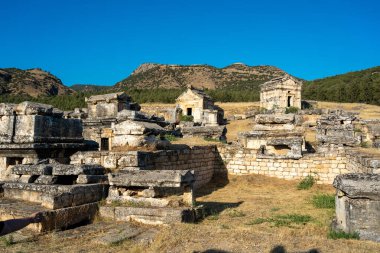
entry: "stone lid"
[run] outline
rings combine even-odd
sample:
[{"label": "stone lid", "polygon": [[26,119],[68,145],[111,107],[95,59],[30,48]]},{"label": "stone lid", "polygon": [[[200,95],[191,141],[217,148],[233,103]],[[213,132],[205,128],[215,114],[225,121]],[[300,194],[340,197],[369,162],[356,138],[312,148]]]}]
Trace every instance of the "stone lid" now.
[{"label": "stone lid", "polygon": [[112,100],[129,100],[131,97],[126,94],[125,92],[120,92],[116,93],[112,93],[100,95],[95,95],[88,98],[85,98],[85,101],[88,102],[94,103],[102,101],[109,102]]},{"label": "stone lid", "polygon": [[353,198],[366,198],[374,200],[380,200],[380,174],[366,173],[350,173],[348,174],[338,175],[334,180],[333,185],[335,188],[345,193],[348,197]]}]

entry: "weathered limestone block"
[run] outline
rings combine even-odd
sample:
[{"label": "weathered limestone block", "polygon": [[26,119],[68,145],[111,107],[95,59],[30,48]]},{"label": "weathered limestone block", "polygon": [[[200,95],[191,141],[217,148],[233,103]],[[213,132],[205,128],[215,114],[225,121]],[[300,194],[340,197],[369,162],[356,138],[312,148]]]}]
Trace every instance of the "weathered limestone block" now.
[{"label": "weathered limestone block", "polygon": [[117,124],[114,124],[112,128],[114,132],[115,136],[120,135],[158,135],[158,134],[166,132],[165,129],[154,123],[135,121],[127,120]]},{"label": "weathered limestone block", "polygon": [[15,108],[16,113],[20,115],[52,115],[53,111],[53,106],[45,104],[32,102],[28,101],[26,101],[17,105]]},{"label": "weathered limestone block", "polygon": [[42,143],[54,143],[77,142],[83,142],[82,131],[82,125],[80,120],[76,119],[66,119],[57,117],[41,115],[17,115],[15,119],[15,125],[14,123],[15,133],[12,140],[16,143],[33,143],[37,142]]},{"label": "weathered limestone block", "polygon": [[3,185],[4,193],[4,197],[8,198],[17,199],[40,203],[44,206],[51,209],[55,209],[79,205],[99,201],[104,198],[108,187],[103,184],[70,185],[49,185],[25,183],[14,183],[8,182]]},{"label": "weathered limestone block", "polygon": [[225,136],[227,132],[227,130],[225,126],[196,126],[192,127],[183,127],[181,128],[181,132],[184,137],[198,137],[209,138],[218,139],[222,140],[226,138]]},{"label": "weathered limestone block", "polygon": [[102,175],[106,172],[104,167],[100,165],[90,164],[84,164],[80,165],[74,164],[66,165],[68,164],[55,164],[53,168],[52,175],[82,175],[80,174],[87,175]]},{"label": "weathered limestone block", "polygon": [[98,203],[91,203],[78,206],[65,208],[54,210],[49,210],[45,208],[38,204],[34,203],[17,200],[9,199],[0,199],[0,219],[2,220],[26,217],[30,217],[31,213],[39,212],[42,214],[43,218],[41,222],[36,224],[32,224],[28,226],[28,228],[39,232],[45,232],[49,231],[65,229],[74,225],[84,222],[93,220],[98,210]]},{"label": "weathered limestone block", "polygon": [[124,186],[129,186],[162,187],[180,187],[184,185],[191,185],[195,180],[194,176],[192,172],[187,170],[138,170],[136,171],[126,171],[117,174],[113,173],[108,174],[109,180],[109,185]]},{"label": "weathered limestone block", "polygon": [[58,178],[57,176],[47,175],[41,175],[33,182],[36,184],[56,184],[57,180],[58,182]]},{"label": "weathered limestone block", "polygon": [[34,165],[15,165],[12,169],[12,174],[23,175],[52,175],[52,171],[53,169],[52,165],[48,164],[38,164]]},{"label": "weathered limestone block", "polygon": [[372,174],[353,173],[337,176],[334,181],[333,186],[343,192],[350,198],[365,198],[375,200],[380,200],[380,174]]},{"label": "weathered limestone block", "polygon": [[173,223],[188,222],[192,222],[196,221],[196,213],[195,209],[190,208],[160,208],[126,207],[127,206],[113,207],[106,206],[104,207],[100,207],[100,216],[113,219],[117,221],[134,221],[139,222],[144,224],[155,225],[169,224]]},{"label": "weathered limestone block", "polygon": [[108,181],[108,177],[105,175],[78,175],[78,177],[76,181],[77,184],[85,184],[102,183],[107,183]]},{"label": "weathered limestone block", "polygon": [[358,173],[356,174],[350,174],[340,175],[335,178],[333,185],[337,189],[336,202],[336,218],[335,229],[342,230],[351,233],[358,232],[360,237],[361,238],[380,242],[380,174],[366,174]]},{"label": "weathered limestone block", "polygon": [[259,124],[283,124],[294,123],[295,119],[295,115],[293,114],[259,114],[255,116],[255,122]]}]

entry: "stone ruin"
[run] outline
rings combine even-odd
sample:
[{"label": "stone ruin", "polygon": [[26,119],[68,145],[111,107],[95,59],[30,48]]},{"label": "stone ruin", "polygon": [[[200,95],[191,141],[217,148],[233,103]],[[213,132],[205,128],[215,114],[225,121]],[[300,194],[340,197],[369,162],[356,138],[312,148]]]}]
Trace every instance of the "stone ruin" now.
[{"label": "stone ruin", "polygon": [[204,91],[196,89],[190,86],[187,90],[179,96],[176,100],[177,105],[176,110],[179,109],[179,113],[184,116],[192,117],[192,121],[181,121],[178,129],[184,137],[198,137],[215,139],[220,140],[226,140],[226,132],[224,116],[224,110],[215,105],[211,97],[207,95]]},{"label": "stone ruin", "polygon": [[[100,208],[100,214],[105,217],[120,221],[135,221],[143,223],[156,225],[177,222],[194,222],[197,218],[197,210],[195,206],[193,191],[193,186],[195,179],[193,172],[186,170],[146,170],[123,170],[118,173],[112,173],[108,174],[110,187],[106,205]],[[117,206],[113,205],[116,201],[119,205]]]},{"label": "stone ruin", "polygon": [[301,126],[299,116],[292,114],[260,114],[255,116],[255,124],[252,132],[247,132],[239,133],[239,144],[248,149],[257,150],[258,157],[265,158],[285,158],[298,159],[302,157],[302,152],[304,143],[303,130]]},{"label": "stone ruin", "polygon": [[[86,98],[88,114],[82,117],[84,130],[83,135],[86,140],[95,144],[99,147],[99,150],[112,150],[112,148],[124,146],[136,147],[144,145],[151,145],[155,146],[158,142],[157,136],[166,132],[162,127],[169,125],[163,118],[148,115],[139,111],[140,107],[137,103],[133,103],[131,98],[123,92],[115,93],[102,95],[98,95]],[[75,110],[74,113],[68,113],[68,115],[75,115]],[[78,113],[81,110],[77,109]]]},{"label": "stone ruin", "polygon": [[296,107],[301,109],[301,94],[302,82],[287,74],[282,77],[276,78],[269,81],[261,85],[260,94],[260,107],[267,110],[272,111],[281,112],[285,112],[285,108],[292,107]]},{"label": "stone ruin", "polygon": [[29,165],[17,165],[13,167],[11,177],[6,181],[2,183],[3,196],[0,200],[0,217],[4,219],[29,216],[32,212],[42,212],[43,218],[40,223],[31,225],[32,228],[38,231],[47,231],[59,229],[64,229],[74,225],[86,222],[91,222],[95,216],[98,210],[98,202],[106,197],[108,188],[107,180],[104,167],[97,165],[75,165],[61,164],[54,161],[44,160],[37,164]]},{"label": "stone ruin", "polygon": [[337,190],[335,204],[336,202],[336,218],[333,224],[336,231],[343,231],[347,233],[359,233],[360,238],[380,242],[380,222],[379,218],[380,208],[380,174],[355,173],[353,174],[338,175],[335,179],[333,185]]},{"label": "stone ruin", "polygon": [[330,110],[327,114],[323,114],[317,121],[317,133],[316,138],[318,142],[322,145],[328,145],[330,144],[350,146],[357,146],[361,144],[362,140],[362,135],[361,130],[355,129],[354,122],[358,120],[355,114],[346,112],[341,110]]},{"label": "stone ruin", "polygon": [[25,102],[18,104],[0,104],[0,180],[5,180],[10,173],[10,169],[11,165],[37,163],[40,159],[51,158],[64,163],[69,163],[68,157],[79,150],[84,150],[85,146],[82,134],[82,125],[80,120],[76,119],[67,119],[63,118],[63,112],[49,105],[30,102]]}]

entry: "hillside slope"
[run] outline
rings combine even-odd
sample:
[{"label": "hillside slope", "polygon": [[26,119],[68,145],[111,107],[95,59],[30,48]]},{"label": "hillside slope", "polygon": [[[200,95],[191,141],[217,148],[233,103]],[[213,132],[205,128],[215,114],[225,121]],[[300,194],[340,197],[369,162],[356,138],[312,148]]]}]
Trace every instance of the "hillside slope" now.
[{"label": "hillside slope", "polygon": [[351,103],[355,102],[360,103],[376,104],[380,106],[380,66],[367,69],[334,76],[307,82],[304,82],[303,89],[303,99],[310,99],[322,101],[348,102]]},{"label": "hillside slope", "polygon": [[140,66],[127,78],[115,84],[115,88],[135,88],[142,89],[163,88],[167,89],[178,88],[184,88],[190,85],[197,88],[203,88],[212,90],[224,88],[235,89],[258,89],[258,85],[273,78],[283,75],[285,72],[273,66],[248,66],[241,63],[236,63],[223,68],[218,68],[208,65],[168,65],[147,63]]},{"label": "hillside slope", "polygon": [[72,94],[74,91],[67,87],[63,85],[60,79],[53,75],[47,72],[37,68],[33,69],[25,70],[14,68],[4,68],[0,70],[0,94],[23,95],[28,95],[33,97],[44,96],[48,96],[63,95]]}]

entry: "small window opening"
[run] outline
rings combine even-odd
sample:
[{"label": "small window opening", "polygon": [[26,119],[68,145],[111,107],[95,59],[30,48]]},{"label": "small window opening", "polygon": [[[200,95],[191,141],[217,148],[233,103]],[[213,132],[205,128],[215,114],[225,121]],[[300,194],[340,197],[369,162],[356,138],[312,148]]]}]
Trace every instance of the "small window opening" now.
[{"label": "small window opening", "polygon": [[190,116],[192,115],[192,108],[187,108],[187,115]]},{"label": "small window opening", "polygon": [[109,149],[109,138],[101,138],[101,150],[104,151],[108,151]]}]

